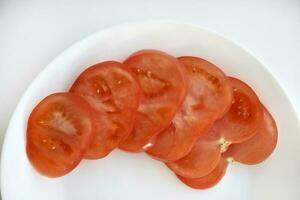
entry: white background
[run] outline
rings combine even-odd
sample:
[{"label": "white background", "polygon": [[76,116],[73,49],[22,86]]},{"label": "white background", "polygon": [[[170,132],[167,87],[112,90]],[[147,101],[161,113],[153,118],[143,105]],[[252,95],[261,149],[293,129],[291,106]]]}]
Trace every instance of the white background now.
[{"label": "white background", "polygon": [[237,0],[179,0],[151,0],[147,1],[137,0],[133,1],[127,0],[112,0],[108,1],[100,0],[51,0],[45,1],[23,0],[0,0],[0,136],[0,147],[11,115],[20,98],[34,77],[57,55],[73,43],[98,30],[114,25],[126,22],[154,19],[166,19],[192,23],[208,28],[217,32],[236,42],[250,51],[268,67],[287,93],[299,116],[300,110],[300,0],[251,0],[247,1]]}]

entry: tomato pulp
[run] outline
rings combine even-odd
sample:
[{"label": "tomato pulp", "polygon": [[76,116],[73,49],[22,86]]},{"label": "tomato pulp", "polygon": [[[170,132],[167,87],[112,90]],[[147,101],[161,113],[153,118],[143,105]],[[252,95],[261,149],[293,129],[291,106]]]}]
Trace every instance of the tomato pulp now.
[{"label": "tomato pulp", "polygon": [[95,110],[96,133],[95,137],[85,154],[85,158],[90,159],[96,159],[101,158],[107,155],[129,136],[133,128],[135,121],[136,113],[140,97],[140,91],[139,86],[133,75],[125,69],[124,64],[114,61],[106,61],[90,67],[80,74],[70,89],[71,92],[81,95],[90,105]]},{"label": "tomato pulp", "polygon": [[205,134],[216,119],[221,117],[230,107],[232,99],[232,89],[225,74],[217,67],[208,61],[195,57],[186,56],[177,59],[183,64],[184,69],[185,68],[188,80],[188,91],[184,101],[181,107],[177,112],[170,126],[157,136],[154,146],[146,152],[153,157],[166,162],[178,160],[188,154],[192,147],[201,135]]},{"label": "tomato pulp", "polygon": [[198,140],[188,155],[176,161],[167,163],[167,166],[179,175],[191,178],[197,178],[208,174],[216,167],[221,157],[221,153],[226,151],[229,145],[233,143],[240,143],[252,137],[256,134],[263,120],[263,110],[259,100],[254,91],[242,81],[234,78],[228,78],[233,91],[233,98],[230,109],[228,111],[223,117],[215,122],[211,129]]},{"label": "tomato pulp", "polygon": [[145,151],[152,146],[156,135],[169,126],[178,108],[184,99],[186,92],[186,82],[184,70],[179,62],[171,56],[162,52],[154,50],[142,50],[130,56],[124,63],[128,69],[138,77],[138,81],[141,87],[141,100],[137,111],[137,115],[133,130],[129,136],[119,147],[123,150],[134,152],[138,152]]},{"label": "tomato pulp", "polygon": [[85,151],[90,144],[94,136],[94,129],[93,112],[89,105],[79,96],[69,93],[55,93],[42,100],[33,110],[30,115],[28,122],[26,139],[26,149],[29,160],[37,171],[46,176],[51,177],[57,177],[65,175],[77,166],[81,160]]}]

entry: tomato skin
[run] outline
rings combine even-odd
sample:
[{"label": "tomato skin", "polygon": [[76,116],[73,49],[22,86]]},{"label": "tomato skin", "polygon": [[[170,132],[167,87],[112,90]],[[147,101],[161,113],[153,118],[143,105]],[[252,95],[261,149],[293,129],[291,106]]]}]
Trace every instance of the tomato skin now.
[{"label": "tomato skin", "polygon": [[88,68],[80,74],[71,87],[70,92],[81,95],[90,105],[95,110],[96,133],[95,138],[86,152],[84,158],[89,159],[97,159],[105,157],[123,141],[125,140],[132,131],[140,98],[140,89],[135,77],[135,75],[126,70],[124,64],[114,61],[104,61],[106,62],[99,63]]},{"label": "tomato skin", "polygon": [[226,159],[222,158],[216,167],[208,174],[202,177],[198,178],[188,178],[181,176],[177,175],[177,176],[183,183],[192,188],[197,189],[207,189],[212,187],[219,183],[220,181],[224,176],[226,172],[228,166],[228,162]]},{"label": "tomato skin", "polygon": [[177,112],[169,128],[160,133],[157,137],[154,146],[147,151],[149,155],[156,159],[168,162],[176,161],[185,156],[190,152],[193,146],[201,136],[205,134],[211,127],[215,119],[221,117],[227,111],[231,104],[232,98],[232,89],[228,82],[226,75],[217,67],[211,63],[200,58],[186,56],[178,58],[178,59],[183,65],[187,72],[188,82],[188,92],[181,107]]},{"label": "tomato skin", "polygon": [[274,150],[277,144],[278,137],[278,133],[276,123],[269,111],[263,106],[264,113],[263,122],[260,127],[257,133],[252,137],[246,141],[242,143],[234,144],[230,146],[227,152],[223,155],[227,157],[232,157],[234,161],[249,165],[254,165],[262,162],[268,158]]},{"label": "tomato skin", "polygon": [[62,176],[70,172],[78,165],[82,158],[85,151],[90,144],[94,136],[94,127],[93,112],[88,103],[79,96],[69,93],[56,93],[46,97],[34,108],[29,117],[28,121],[26,139],[26,150],[28,158],[34,168],[41,174],[48,177],[57,177]]},{"label": "tomato skin", "polygon": [[119,147],[120,149],[132,152],[141,152],[145,151],[152,146],[155,140],[155,136],[168,127],[178,108],[182,102],[186,94],[186,79],[184,70],[179,62],[173,57],[163,52],[155,50],[141,50],[131,55],[124,63],[128,70],[136,74],[139,83],[141,87],[141,99],[136,118],[136,122],[134,126],[133,131],[129,136]]}]

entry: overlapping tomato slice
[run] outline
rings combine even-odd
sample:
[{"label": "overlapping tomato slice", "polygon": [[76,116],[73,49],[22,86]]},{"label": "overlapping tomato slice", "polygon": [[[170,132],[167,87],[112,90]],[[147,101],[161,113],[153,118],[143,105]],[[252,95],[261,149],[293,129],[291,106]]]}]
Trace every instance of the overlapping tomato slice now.
[{"label": "overlapping tomato slice", "polygon": [[81,95],[90,105],[95,110],[96,134],[89,148],[87,150],[85,154],[85,158],[90,159],[96,159],[104,157],[120,144],[132,131],[135,121],[136,111],[138,106],[140,93],[138,84],[132,74],[126,70],[123,64],[115,61],[106,61],[90,67],[80,74],[72,86],[70,92]]},{"label": "overlapping tomato slice", "polygon": [[146,152],[153,157],[165,161],[173,161],[181,158],[188,154],[192,147],[201,135],[203,135],[211,126],[215,119],[216,119],[223,115],[229,108],[232,100],[232,90],[225,75],[221,70],[211,63],[200,58],[194,57],[181,57],[177,59],[185,66],[188,82],[188,91],[184,101],[181,107],[177,112],[170,126],[156,137],[155,145]]},{"label": "overlapping tomato slice", "polygon": [[163,161],[176,175],[185,184],[196,189],[205,189],[213,186],[221,180],[231,162],[237,162],[249,165],[257,164],[269,157],[276,147],[278,135],[275,121],[269,111],[263,106],[252,88],[242,81],[232,77],[227,77],[217,66],[199,57],[187,56],[176,58],[163,52],[155,50],[141,50],[131,55],[122,63],[115,61],[108,61],[96,64],[83,71],[75,81],[68,93],[57,93],[50,95],[41,101],[33,110],[29,117],[26,138],[26,150],[29,160],[35,169],[43,175],[50,177],[58,177],[66,174],[76,167],[82,158],[91,159],[96,159],[104,157],[117,147],[130,152],[145,152],[154,158]]},{"label": "overlapping tomato slice", "polygon": [[226,150],[230,144],[243,142],[253,136],[258,130],[260,125],[263,120],[263,113],[261,104],[254,91],[242,81],[234,78],[228,78],[233,91],[233,98],[231,107],[225,115],[220,119],[216,121],[211,129],[198,140],[189,154],[185,157],[176,161],[167,163],[168,167],[178,174],[185,177],[194,178],[200,177],[206,175],[214,169],[219,161],[222,152],[226,151]]},{"label": "overlapping tomato slice", "polygon": [[85,151],[90,144],[94,136],[94,129],[93,112],[89,105],[79,96],[69,93],[55,93],[42,100],[33,110],[30,115],[28,122],[26,140],[26,149],[28,157],[34,168],[44,176],[53,177],[63,176],[75,168],[81,160]]},{"label": "overlapping tomato slice", "polygon": [[278,137],[278,133],[277,128],[275,121],[269,111],[264,107],[263,122],[258,131],[255,135],[246,141],[245,142],[231,145],[227,152],[224,153],[224,156],[233,158],[233,160],[243,164],[252,165],[257,164],[267,159],[274,150],[277,144]]},{"label": "overlapping tomato slice", "polygon": [[186,81],[184,69],[176,59],[165,53],[153,50],[143,50],[131,55],[124,63],[127,69],[136,74],[141,88],[141,100],[137,111],[137,115],[133,130],[127,139],[119,146],[121,149],[133,152],[138,152],[145,151],[152,146],[153,139],[156,135],[169,126],[179,106],[182,102],[186,93]]},{"label": "overlapping tomato slice", "polygon": [[188,155],[176,161],[170,162],[166,162],[166,165],[174,172],[179,175],[184,177],[195,178],[201,177],[206,175],[212,171],[218,164],[221,157],[220,146],[218,142],[219,138],[220,138],[217,130],[213,127],[209,132],[205,134],[197,141]]},{"label": "overlapping tomato slice", "polygon": [[206,189],[211,187],[215,185],[222,179],[225,174],[229,163],[228,162],[225,158],[222,157],[214,169],[208,174],[202,177],[198,178],[188,178],[183,176],[177,175],[178,178],[185,184],[192,188],[197,189]]},{"label": "overlapping tomato slice", "polygon": [[227,167],[230,162],[238,162],[250,165],[259,163],[263,161],[269,157],[276,147],[278,135],[277,130],[276,124],[272,116],[266,108],[263,108],[263,120],[257,133],[252,137],[246,141],[242,143],[237,144],[233,144],[222,156],[217,166],[208,174],[204,176],[197,178],[190,178],[177,175],[180,180],[187,185],[193,188],[200,189],[205,189],[213,186],[219,182],[225,174]]}]

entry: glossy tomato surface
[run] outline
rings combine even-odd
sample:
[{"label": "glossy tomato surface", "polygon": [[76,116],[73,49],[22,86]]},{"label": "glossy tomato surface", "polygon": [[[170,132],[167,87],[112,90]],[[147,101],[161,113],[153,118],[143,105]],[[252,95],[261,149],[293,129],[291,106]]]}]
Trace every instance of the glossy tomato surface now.
[{"label": "glossy tomato surface", "polygon": [[258,132],[259,126],[263,123],[262,116],[262,107],[254,91],[245,83],[237,79],[229,78],[229,82],[233,91],[233,97],[230,109],[226,113],[222,118],[214,122],[212,128],[201,137],[199,139],[193,147],[190,153],[186,156],[174,162],[167,162],[168,167],[173,170],[176,174],[190,178],[198,178],[208,174],[216,167],[221,157],[221,153],[225,152],[230,145],[234,143],[244,141]]},{"label": "glossy tomato surface", "polygon": [[95,112],[96,134],[91,145],[85,154],[85,158],[92,159],[102,158],[108,154],[120,144],[132,131],[135,120],[137,108],[139,104],[140,94],[139,86],[133,75],[125,69],[124,64],[114,61],[108,61],[99,63],[88,68],[79,75],[69,91],[80,95],[88,102]]},{"label": "glossy tomato surface", "polygon": [[264,106],[264,115],[263,122],[260,127],[260,128],[256,134],[248,140],[242,143],[234,144],[230,146],[228,152],[225,153],[227,157],[232,157],[234,161],[240,162],[241,163],[250,165],[257,164],[267,159],[271,154],[274,150],[277,144],[278,136],[277,128],[276,123],[274,119],[268,110]]},{"label": "glossy tomato surface", "polygon": [[187,155],[197,140],[205,133],[206,133],[216,119],[221,117],[230,107],[232,99],[232,90],[226,75],[217,67],[211,63],[200,58],[187,56],[178,58],[179,62],[181,62],[187,73],[188,83],[188,90],[184,101],[181,107],[177,112],[170,126],[157,136],[154,146],[146,152],[155,158],[168,162],[177,160]]},{"label": "glossy tomato surface", "polygon": [[153,138],[163,130],[168,127],[181,104],[186,94],[186,77],[184,69],[178,61],[173,57],[163,52],[155,50],[142,50],[131,55],[124,63],[129,71],[135,74],[138,78],[139,83],[141,87],[141,100],[138,108],[137,115],[132,134],[120,145],[121,149],[133,152],[138,152],[145,151],[153,145]]},{"label": "glossy tomato surface", "polygon": [[220,182],[220,181],[224,176],[226,172],[228,166],[228,162],[226,159],[222,158],[216,167],[208,174],[202,177],[198,178],[188,178],[177,175],[178,178],[185,184],[192,188],[197,189],[207,189],[214,186],[215,185]]},{"label": "glossy tomato surface", "polygon": [[28,122],[26,140],[26,149],[28,158],[36,170],[43,175],[50,177],[56,177],[65,175],[77,166],[81,160],[85,151],[90,144],[94,136],[94,122],[91,107],[81,97],[70,93],[55,93],[42,100],[33,110],[30,115]]}]

